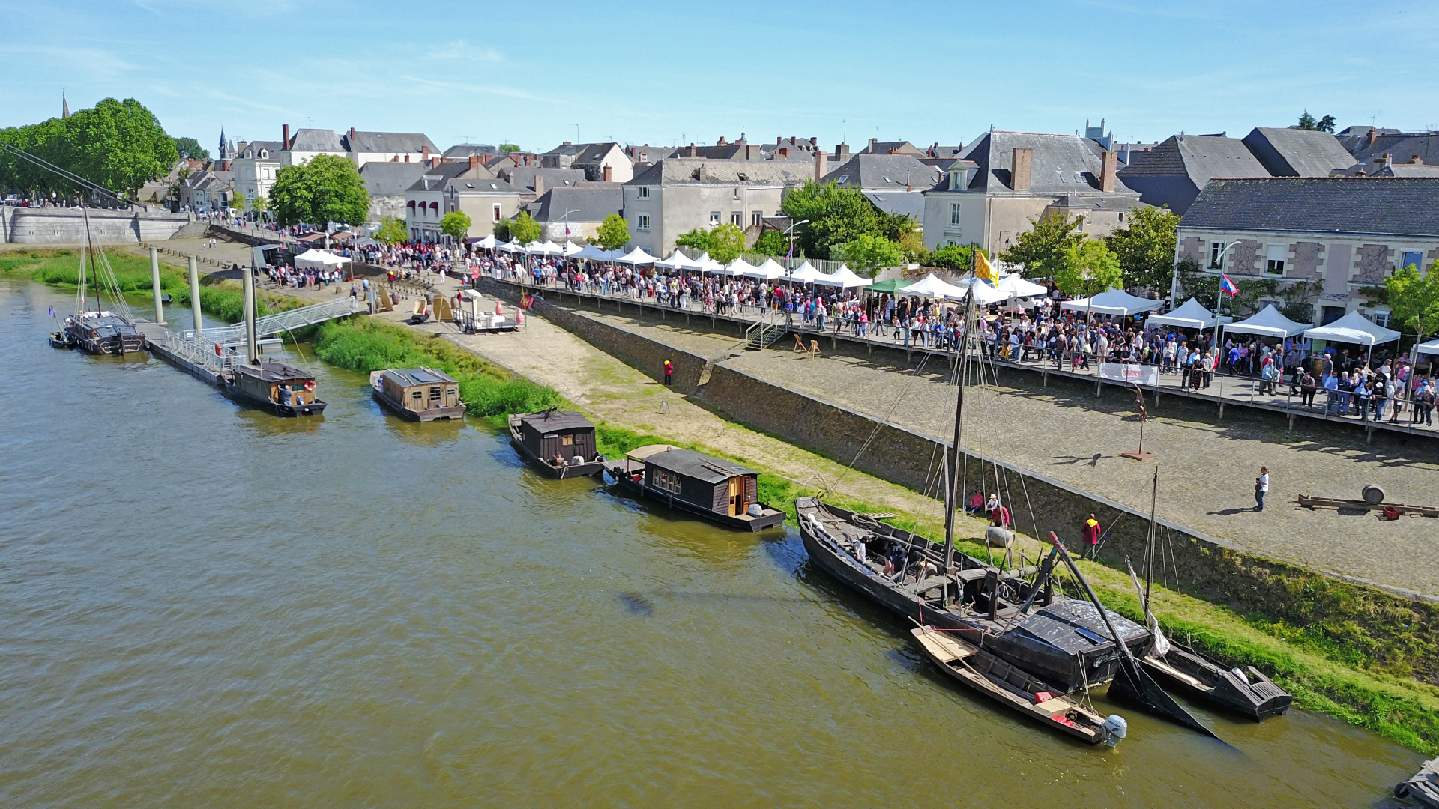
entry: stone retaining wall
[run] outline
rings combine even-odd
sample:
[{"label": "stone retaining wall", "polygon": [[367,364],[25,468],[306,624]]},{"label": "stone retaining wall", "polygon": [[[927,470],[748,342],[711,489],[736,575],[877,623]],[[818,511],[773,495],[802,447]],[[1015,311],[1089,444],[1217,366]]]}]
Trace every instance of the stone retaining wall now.
[{"label": "stone retaining wall", "polygon": [[101,209],[80,210],[65,208],[22,208],[0,205],[0,241],[27,244],[78,244],[87,240],[86,213],[89,221],[89,237],[99,244],[136,243],[168,239],[189,222],[189,214],[177,214],[166,211],[125,211]]}]

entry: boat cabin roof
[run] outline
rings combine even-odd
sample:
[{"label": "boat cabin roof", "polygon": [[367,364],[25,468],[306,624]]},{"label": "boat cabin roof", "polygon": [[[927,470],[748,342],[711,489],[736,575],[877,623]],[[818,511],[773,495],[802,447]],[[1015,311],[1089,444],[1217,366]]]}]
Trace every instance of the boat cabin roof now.
[{"label": "boat cabin roof", "polygon": [[628,452],[628,458],[642,461],[646,464],[671,471],[681,476],[712,483],[718,483],[736,476],[755,475],[754,471],[734,463],[689,450],[665,445],[651,445]]},{"label": "boat cabin roof", "polygon": [[[1096,608],[1091,603],[1075,600],[1056,601],[1031,615],[1019,626],[1020,630],[1050,645],[1070,653],[1081,653],[1114,642],[1105,630],[1095,631],[1094,627],[1102,627],[1102,621]],[[1144,628],[1112,612],[1107,611],[1124,641],[1130,643],[1145,632]]]},{"label": "boat cabin roof", "polygon": [[256,378],[264,381],[280,383],[292,381],[309,381],[314,379],[313,375],[295,367],[274,360],[264,360],[257,366],[236,365],[236,373]]},{"label": "boat cabin roof", "polygon": [[390,369],[383,371],[382,375],[391,379],[403,387],[441,383],[455,384],[456,380],[443,372],[428,368]]},{"label": "boat cabin roof", "polygon": [[576,412],[568,411],[549,410],[539,412],[519,415],[519,421],[539,432],[549,432],[567,430],[590,430],[594,427],[584,416]]}]

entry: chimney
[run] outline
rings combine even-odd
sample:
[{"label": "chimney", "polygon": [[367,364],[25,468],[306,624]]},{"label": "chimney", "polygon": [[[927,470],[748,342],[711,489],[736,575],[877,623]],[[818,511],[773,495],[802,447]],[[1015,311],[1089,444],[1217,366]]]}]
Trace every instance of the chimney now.
[{"label": "chimney", "polygon": [[781,136],[776,136],[775,146],[779,146],[781,145],[783,141],[783,137]]},{"label": "chimney", "polygon": [[817,137],[813,136],[809,139],[810,146],[817,149]]},{"label": "chimney", "polygon": [[348,135],[350,140],[353,141],[357,135],[355,127],[351,126],[349,129]]},{"label": "chimney", "polygon": [[744,147],[744,160],[749,161],[753,161],[757,159],[758,149],[755,145],[749,144],[746,143]]},{"label": "chimney", "polygon": [[602,166],[602,182],[613,182],[613,167],[607,163]]},{"label": "chimney", "polygon": [[1423,165],[1424,163],[1422,156],[1417,153],[1413,153],[1409,161],[1410,165]]},{"label": "chimney", "polygon": [[562,146],[566,147],[571,146],[573,145],[571,141],[565,140],[566,141],[562,141]]},{"label": "chimney", "polygon": [[726,145],[726,137],[722,135],[718,137],[717,145],[722,146]]},{"label": "chimney", "polygon": [[877,148],[878,139],[873,137],[869,141],[869,149],[870,153],[875,153]]},{"label": "chimney", "polygon": [[789,158],[789,150],[787,146],[781,146],[777,151],[779,157],[784,158]]},{"label": "chimney", "polygon": [[694,158],[692,157],[697,157],[697,149],[695,143],[690,143],[688,147],[688,156]]},{"label": "chimney", "polygon": [[835,160],[837,164],[843,163],[848,161],[850,157],[850,148],[847,143],[841,143],[836,145],[835,150]]},{"label": "chimney", "polygon": [[290,126],[287,122],[282,125],[282,150],[288,150],[290,145]]},{"label": "chimney", "polygon": [[422,163],[430,163],[430,154],[428,145],[424,144],[421,149]]},{"label": "chimney", "polygon": [[468,159],[468,170],[472,172],[476,171],[478,168],[481,160],[477,154],[471,154]]},{"label": "chimney", "polygon": [[1113,193],[1116,187],[1117,165],[1117,154],[1114,150],[1106,149],[1102,155],[1102,165],[1099,179],[1100,191],[1107,193]]},{"label": "chimney", "polygon": [[827,173],[827,156],[825,152],[821,150],[816,150],[814,161],[814,182],[819,183]]},{"label": "chimney", "polygon": [[405,164],[410,162],[410,157],[408,153],[407,152],[404,156],[404,160]]},{"label": "chimney", "polygon": [[1011,182],[1012,190],[1019,192],[1028,191],[1031,183],[1032,165],[1032,159],[1033,149],[1024,147],[1015,147],[1012,154]]},{"label": "chimney", "polygon": [[537,198],[545,193],[545,184],[542,176],[537,172],[533,179],[533,189]]},{"label": "chimney", "polygon": [[441,158],[438,156],[431,156],[428,161],[431,168],[438,168],[441,162]]},{"label": "chimney", "polygon": [[1373,145],[1377,142],[1378,133],[1375,128],[1371,127],[1367,133],[1367,141],[1369,145]]}]

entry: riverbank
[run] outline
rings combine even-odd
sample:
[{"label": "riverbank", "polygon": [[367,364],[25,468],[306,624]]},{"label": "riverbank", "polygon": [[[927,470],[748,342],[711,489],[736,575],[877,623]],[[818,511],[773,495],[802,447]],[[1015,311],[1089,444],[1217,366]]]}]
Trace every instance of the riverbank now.
[{"label": "riverbank", "polygon": [[[891,521],[933,539],[942,535],[942,512],[935,501],[871,476],[844,469],[832,461],[726,422],[720,431],[701,416],[693,416],[709,430],[708,437],[695,437],[688,408],[696,407],[628,369],[584,354],[563,359],[550,347],[523,352],[535,360],[523,370],[548,382],[537,368],[550,367],[567,383],[557,390],[528,381],[529,403],[566,403],[596,418],[602,452],[613,456],[647,443],[666,442],[732,458],[761,471],[761,499],[785,510],[793,521],[793,497],[827,492],[828,499],[838,505],[867,512],[899,512],[910,516]],[[1439,752],[1439,689],[1410,679],[1368,669],[1346,651],[1279,637],[1232,611],[1159,586],[1153,595],[1153,608],[1168,632],[1230,665],[1256,665],[1294,694],[1298,705],[1365,728],[1420,752]],[[485,385],[515,384],[517,370],[482,359],[440,335],[372,319],[353,320],[324,325],[317,336],[316,351],[325,360],[363,372],[401,364],[427,364],[487,378]],[[1138,602],[1127,576],[1102,565],[1081,561],[1082,570],[1108,606],[1132,618],[1141,617]],[[500,398],[470,404],[473,412],[502,424]],[[1020,538],[1025,555],[1034,559],[1044,550],[1033,538]],[[984,524],[965,518],[958,533],[976,538]],[[990,551],[971,539],[960,543],[965,552],[982,557]],[[567,395],[589,377],[601,382],[580,396]],[[516,346],[502,338],[485,343],[500,354]],[[808,474],[781,471],[794,465],[808,470]],[[374,355],[361,349],[376,346]]]}]

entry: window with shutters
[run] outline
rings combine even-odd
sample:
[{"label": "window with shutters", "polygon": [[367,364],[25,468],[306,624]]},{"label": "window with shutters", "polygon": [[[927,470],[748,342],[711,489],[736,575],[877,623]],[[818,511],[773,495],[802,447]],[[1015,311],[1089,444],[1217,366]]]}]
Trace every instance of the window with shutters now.
[{"label": "window with shutters", "polygon": [[1281,244],[1271,244],[1266,246],[1266,254],[1265,269],[1266,273],[1274,275],[1283,275],[1288,255],[1288,246]]}]

